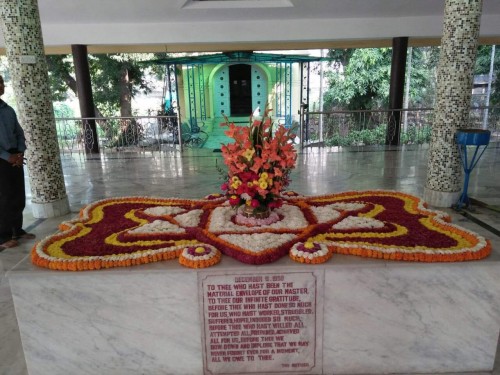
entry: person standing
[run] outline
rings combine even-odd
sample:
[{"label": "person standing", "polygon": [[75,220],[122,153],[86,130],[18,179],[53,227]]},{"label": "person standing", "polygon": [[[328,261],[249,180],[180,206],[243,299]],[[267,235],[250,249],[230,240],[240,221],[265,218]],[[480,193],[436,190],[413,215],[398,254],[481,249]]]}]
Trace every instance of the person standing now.
[{"label": "person standing", "polygon": [[[24,152],[26,148],[24,133],[17,119],[17,116],[13,108],[0,99],[0,251],[9,248],[15,247],[19,245],[18,239],[32,239],[36,236],[22,229],[23,219],[23,212],[26,200],[24,178]],[[3,77],[0,74],[0,98],[4,93],[5,89]]]}]

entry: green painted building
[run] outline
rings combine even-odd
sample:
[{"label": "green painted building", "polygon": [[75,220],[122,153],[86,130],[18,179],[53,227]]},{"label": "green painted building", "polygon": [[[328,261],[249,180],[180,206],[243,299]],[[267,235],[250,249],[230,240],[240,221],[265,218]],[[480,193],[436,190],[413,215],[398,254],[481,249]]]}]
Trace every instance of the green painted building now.
[{"label": "green painted building", "polygon": [[184,131],[197,131],[199,126],[209,136],[203,143],[204,147],[217,148],[228,140],[223,133],[224,129],[219,125],[226,121],[225,116],[233,123],[247,125],[251,114],[257,115],[264,112],[267,103],[272,110],[271,115],[277,122],[290,126],[299,120],[299,111],[302,103],[308,104],[309,95],[310,61],[320,61],[321,57],[312,57],[304,55],[296,55],[244,52],[230,52],[213,54],[156,60],[155,64],[166,64],[165,107],[175,107],[179,112]]}]

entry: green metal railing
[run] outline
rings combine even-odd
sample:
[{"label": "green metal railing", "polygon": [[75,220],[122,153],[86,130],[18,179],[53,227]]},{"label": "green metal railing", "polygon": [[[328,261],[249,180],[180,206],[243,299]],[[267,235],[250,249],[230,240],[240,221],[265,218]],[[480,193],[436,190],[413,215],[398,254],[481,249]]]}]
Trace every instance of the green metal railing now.
[{"label": "green metal railing", "polygon": [[[305,145],[348,146],[384,145],[388,134],[393,137],[396,133],[396,125],[399,121],[400,127],[399,144],[403,145],[412,144],[424,144],[430,142],[432,125],[434,121],[434,110],[430,108],[422,108],[420,109],[409,109],[396,112],[389,110],[369,110],[347,111],[315,112],[305,112],[302,139]],[[468,128],[483,128],[486,124],[486,128],[492,132],[492,142],[497,142],[500,138],[500,107],[478,107],[471,109]],[[394,113],[398,113],[398,117],[394,117]]]},{"label": "green metal railing", "polygon": [[[79,118],[57,118],[56,122],[59,146],[62,153],[84,152],[90,149],[94,138],[89,119],[95,121],[100,152],[144,151],[177,150],[181,151],[183,147],[203,147],[210,134],[196,125],[204,125],[203,119],[190,119],[179,124],[179,116],[137,116],[135,117]],[[294,117],[291,125],[300,125],[300,117],[305,119],[298,135],[302,146],[307,147],[321,146],[334,147],[385,145],[387,133],[395,135],[396,118],[390,110],[311,112],[304,110],[301,116]],[[434,120],[434,111],[430,108],[402,110],[398,118],[401,128],[399,141],[400,145],[425,144],[430,142],[432,125]],[[486,129],[491,131],[491,143],[500,141],[500,107],[479,107],[471,109],[469,128],[483,128],[486,124]],[[278,122],[285,123],[285,119],[275,118]]]}]

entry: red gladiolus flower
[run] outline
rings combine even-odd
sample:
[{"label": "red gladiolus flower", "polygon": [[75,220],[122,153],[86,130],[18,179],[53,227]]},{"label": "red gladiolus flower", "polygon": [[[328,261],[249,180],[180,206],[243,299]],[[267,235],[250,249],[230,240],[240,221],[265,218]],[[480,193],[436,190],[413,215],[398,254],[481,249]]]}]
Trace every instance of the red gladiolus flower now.
[{"label": "red gladiolus flower", "polygon": [[[295,136],[291,130],[282,125],[273,126],[269,114],[270,110],[266,108],[264,117],[258,121],[251,116],[249,126],[245,127],[235,126],[226,119],[228,129],[224,133],[234,139],[234,143],[221,146],[224,162],[228,168],[229,177],[237,176],[243,184],[230,186],[230,182],[221,187],[227,194],[240,196],[239,204],[243,204],[249,197],[263,201],[267,204],[280,195],[280,190],[287,186],[289,182],[288,176],[296,161],[296,152],[292,142]],[[259,178],[264,171],[267,175],[264,182],[260,182]]]}]

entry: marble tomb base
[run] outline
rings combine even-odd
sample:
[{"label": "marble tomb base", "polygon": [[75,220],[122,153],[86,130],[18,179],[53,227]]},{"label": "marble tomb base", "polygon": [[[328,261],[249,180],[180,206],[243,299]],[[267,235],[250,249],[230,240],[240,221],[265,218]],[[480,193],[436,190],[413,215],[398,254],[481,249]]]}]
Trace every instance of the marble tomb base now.
[{"label": "marble tomb base", "polygon": [[[260,266],[248,266],[226,256],[218,266],[202,270],[184,269],[176,260],[126,268],[81,272],[60,272],[37,268],[26,259],[8,274],[28,370],[30,375],[129,374],[196,374],[211,373],[204,361],[204,310],[199,282],[214,274],[250,275],[263,273],[281,275],[313,272],[318,282],[316,298],[316,323],[320,330],[313,330],[316,341],[315,366],[306,373],[315,374],[402,373],[424,373],[492,371],[500,326],[500,257],[494,252],[488,259],[473,262],[428,264],[393,262],[336,255],[326,264],[312,266],[296,264],[286,257],[274,263]],[[296,367],[279,369],[273,373],[304,373]],[[240,365],[234,363],[234,373],[242,372]],[[256,373],[251,367],[244,367],[248,373]]]}]

